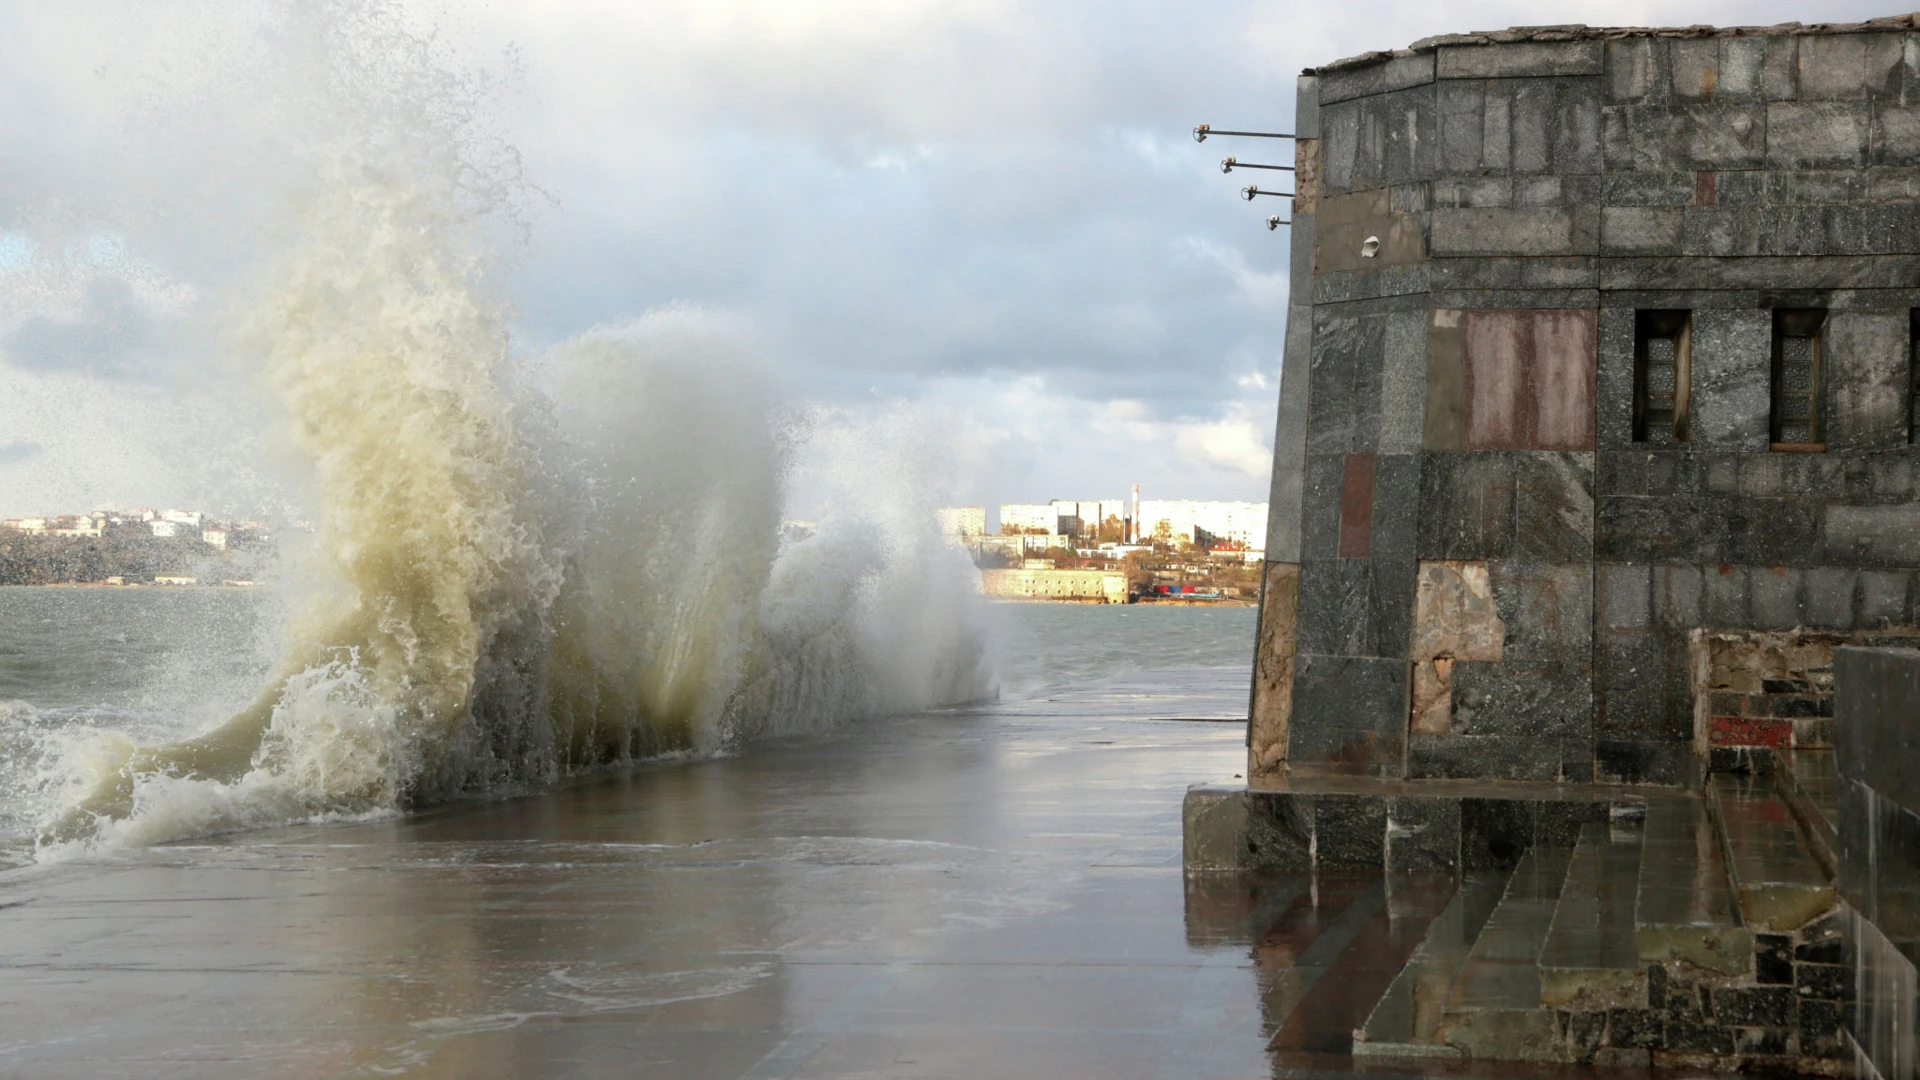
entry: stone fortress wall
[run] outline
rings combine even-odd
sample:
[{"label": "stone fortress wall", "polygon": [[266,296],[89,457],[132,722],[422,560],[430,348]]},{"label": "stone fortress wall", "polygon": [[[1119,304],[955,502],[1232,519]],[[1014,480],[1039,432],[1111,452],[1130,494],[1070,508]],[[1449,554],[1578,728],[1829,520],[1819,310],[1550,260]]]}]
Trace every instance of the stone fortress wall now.
[{"label": "stone fortress wall", "polygon": [[1915,473],[1915,325],[1920,306],[1920,32],[1906,16],[1857,26],[1675,31],[1544,28],[1443,37],[1310,70],[1299,81],[1289,312],[1249,742],[1251,779],[1324,772],[1379,777],[1693,783],[1717,753],[1830,739],[1832,649],[1912,634],[1920,613],[1920,500]]}]

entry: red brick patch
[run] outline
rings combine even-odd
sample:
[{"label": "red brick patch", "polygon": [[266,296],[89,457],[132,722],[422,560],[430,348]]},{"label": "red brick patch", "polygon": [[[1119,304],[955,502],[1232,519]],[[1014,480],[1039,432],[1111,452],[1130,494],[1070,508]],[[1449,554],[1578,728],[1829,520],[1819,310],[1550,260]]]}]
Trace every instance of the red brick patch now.
[{"label": "red brick patch", "polygon": [[1711,720],[1709,735],[1710,741],[1713,745],[1742,746],[1784,747],[1791,745],[1793,729],[1791,720],[1750,718],[1734,716],[1713,716]]}]

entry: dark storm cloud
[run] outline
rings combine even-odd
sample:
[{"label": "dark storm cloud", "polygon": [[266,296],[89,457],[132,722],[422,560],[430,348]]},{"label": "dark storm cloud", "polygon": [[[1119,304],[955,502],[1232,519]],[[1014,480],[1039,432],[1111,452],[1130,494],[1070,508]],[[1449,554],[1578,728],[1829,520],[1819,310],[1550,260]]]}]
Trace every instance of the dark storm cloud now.
[{"label": "dark storm cloud", "polygon": [[26,370],[67,371],[114,378],[129,378],[146,374],[152,364],[149,352],[153,336],[153,323],[125,279],[104,277],[91,280],[85,288],[79,317],[70,321],[40,315],[28,319],[0,340],[0,351],[7,363]]},{"label": "dark storm cloud", "polygon": [[1338,6],[1217,0],[1199,5],[1129,2],[954,0],[941,4],[844,0],[774,7],[752,0],[661,0],[621,17],[602,5],[560,1],[535,15],[502,13],[501,34],[524,45],[537,111],[522,126],[538,179],[561,199],[524,273],[527,327],[540,340],[678,299],[751,313],[802,384],[836,396],[951,377],[1044,374],[1053,386],[1092,400],[1141,399],[1160,416],[1215,414],[1231,401],[1273,396],[1245,388],[1246,376],[1277,371],[1285,308],[1249,294],[1242,279],[1267,275],[1284,291],[1288,234],[1263,227],[1284,200],[1239,201],[1236,189],[1258,176],[1220,175],[1219,158],[1288,163],[1289,144],[1187,138],[1193,123],[1288,131],[1299,69],[1445,31],[1533,23],[1756,22],[1869,15],[1866,0],[1640,3],[1599,0],[1381,0]]}]

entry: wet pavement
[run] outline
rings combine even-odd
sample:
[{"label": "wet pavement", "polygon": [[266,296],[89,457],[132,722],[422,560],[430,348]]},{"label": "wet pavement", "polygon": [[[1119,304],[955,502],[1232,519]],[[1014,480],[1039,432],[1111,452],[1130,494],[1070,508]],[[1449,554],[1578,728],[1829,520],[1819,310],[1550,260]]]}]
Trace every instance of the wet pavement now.
[{"label": "wet pavement", "polygon": [[[1180,796],[1188,783],[1232,777],[1243,758],[1242,725],[1162,718],[1238,712],[1245,672],[1195,669],[1013,704],[862,725],[829,738],[768,744],[730,759],[660,763],[536,796],[440,809],[401,820],[293,828],[0,875],[0,1076],[11,1077],[1102,1077],[1332,1076],[1354,1072],[1347,1040],[1416,948],[1452,890],[1449,882],[1218,876],[1190,887],[1180,867]],[[1476,1075],[1530,1075],[1529,1070],[1492,1065]]]}]

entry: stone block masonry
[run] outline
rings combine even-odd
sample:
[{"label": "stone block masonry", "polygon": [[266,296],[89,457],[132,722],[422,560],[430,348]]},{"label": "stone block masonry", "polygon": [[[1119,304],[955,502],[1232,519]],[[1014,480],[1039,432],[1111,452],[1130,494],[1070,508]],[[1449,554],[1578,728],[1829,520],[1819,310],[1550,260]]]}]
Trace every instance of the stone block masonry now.
[{"label": "stone block masonry", "polygon": [[1844,953],[1831,959],[1843,965],[1834,974],[1855,1000],[1845,1022],[1856,1075],[1871,1080],[1913,1077],[1920,1068],[1920,967],[1920,777],[1914,766],[1920,746],[1920,650],[1886,648],[1840,648],[1835,657],[1835,735],[1838,785],[1838,884],[1846,933]]},{"label": "stone block masonry", "polygon": [[1830,736],[1832,649],[1915,634],[1920,593],[1920,489],[1916,489],[1916,314],[1920,308],[1920,24],[1904,16],[1849,26],[1658,30],[1551,27],[1442,37],[1317,68],[1299,79],[1291,297],[1277,432],[1266,589],[1248,740],[1252,782],[1315,774],[1381,779],[1697,785],[1713,768],[1751,768],[1762,750],[1822,746]]}]

